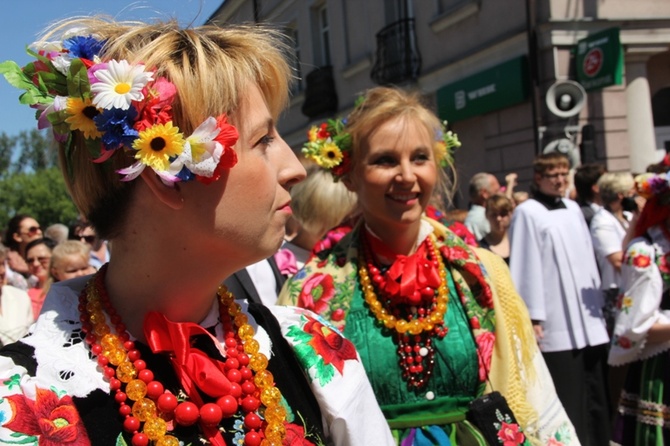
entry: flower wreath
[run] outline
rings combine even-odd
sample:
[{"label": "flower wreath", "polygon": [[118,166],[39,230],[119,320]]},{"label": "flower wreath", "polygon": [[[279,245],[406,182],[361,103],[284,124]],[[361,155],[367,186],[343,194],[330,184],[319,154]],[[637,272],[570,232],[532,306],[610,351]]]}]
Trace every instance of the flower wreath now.
[{"label": "flower wreath", "polygon": [[649,199],[657,195],[662,195],[667,196],[670,191],[670,171],[663,174],[658,174],[648,173],[637,175],[635,178],[635,187],[639,195],[646,199]]},{"label": "flower wreath", "polygon": [[11,85],[25,91],[20,97],[20,102],[37,109],[38,129],[51,127],[57,141],[65,144],[67,157],[71,156],[74,130],[81,133],[95,163],[105,162],[119,149],[134,152],[135,164],[117,171],[122,176],[121,181],[130,181],[139,176],[146,167],[150,167],[166,185],[196,179],[206,184],[218,179],[223,169],[229,169],[237,163],[237,157],[232,147],[239,137],[236,128],[227,122],[227,116],[209,117],[187,138],[173,122],[172,108],[177,92],[175,85],[140,63],[132,64],[125,60],[102,60],[99,55],[106,42],[91,36],[76,36],[67,38],[61,42],[49,42],[26,52],[37,59],[21,69],[13,60],[0,63],[0,71]]},{"label": "flower wreath", "polygon": [[[344,130],[348,121],[344,118],[331,119],[317,126],[312,126],[308,132],[308,141],[303,145],[302,152],[306,158],[313,160],[322,168],[329,170],[337,181],[349,171],[350,167],[351,148],[352,144],[351,135]],[[453,151],[462,145],[454,131],[447,131],[447,121],[442,121],[442,128],[435,134],[435,147],[438,154],[438,164],[443,168],[453,165]]]},{"label": "flower wreath", "polygon": [[337,181],[347,173],[350,167],[351,149],[352,142],[350,134],[344,131],[346,124],[346,119],[341,118],[339,119],[331,119],[317,126],[312,126],[308,132],[308,140],[302,148],[302,152],[306,158],[310,159],[316,162],[320,167],[330,171]]}]

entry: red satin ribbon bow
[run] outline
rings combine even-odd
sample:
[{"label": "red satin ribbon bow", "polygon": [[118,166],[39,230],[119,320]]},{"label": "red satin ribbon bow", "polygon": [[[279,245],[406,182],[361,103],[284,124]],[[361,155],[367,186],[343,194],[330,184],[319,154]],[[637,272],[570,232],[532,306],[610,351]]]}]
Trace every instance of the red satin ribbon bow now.
[{"label": "red satin ribbon bow", "polygon": [[[144,332],[148,345],[154,353],[170,353],[171,362],[184,390],[198,407],[202,406],[203,400],[199,392],[201,391],[214,398],[230,394],[231,384],[225,374],[224,363],[212,358],[202,351],[191,346],[191,337],[197,335],[207,335],[218,349],[219,341],[205,329],[197,324],[189,322],[176,323],[170,321],[162,314],[155,312],[151,312],[146,315],[144,322]],[[204,426],[201,422],[202,431],[211,443],[218,446],[226,445],[217,428]]]},{"label": "red satin ribbon bow", "polygon": [[382,241],[373,236],[369,235],[368,238],[372,251],[382,256],[390,259],[394,259],[392,264],[389,269],[385,274],[386,280],[381,289],[390,295],[411,296],[415,291],[420,292],[427,287],[437,289],[440,284],[440,276],[437,268],[429,258],[427,247],[428,243],[425,241],[419,245],[415,253],[408,256],[393,253],[389,248],[384,245]]}]

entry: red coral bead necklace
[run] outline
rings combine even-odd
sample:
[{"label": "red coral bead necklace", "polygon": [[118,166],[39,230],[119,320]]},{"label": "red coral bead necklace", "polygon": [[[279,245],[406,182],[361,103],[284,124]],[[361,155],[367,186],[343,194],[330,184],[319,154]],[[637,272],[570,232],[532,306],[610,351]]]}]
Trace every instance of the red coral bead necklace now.
[{"label": "red coral bead necklace", "polygon": [[[179,440],[170,433],[175,423],[182,426],[190,426],[199,422],[202,426],[216,427],[225,418],[231,417],[241,411],[246,432],[244,439],[247,446],[272,445],[281,445],[285,434],[284,422],[286,418],[286,411],[281,404],[281,394],[275,386],[271,372],[266,370],[267,358],[258,351],[258,343],[253,338],[253,330],[231,294],[222,286],[219,291],[220,305],[220,317],[225,335],[226,359],[224,363],[226,375],[231,382],[229,394],[199,406],[185,398],[189,395],[175,395],[169,392],[147,367],[119,316],[111,304],[104,285],[105,265],[80,293],[79,308],[85,339],[108,381],[123,420],[123,429],[132,434],[132,446],[146,446],[152,441],[158,446],[179,446]],[[105,311],[116,333],[112,334],[106,322]],[[264,409],[264,420],[258,414],[259,409]]]}]

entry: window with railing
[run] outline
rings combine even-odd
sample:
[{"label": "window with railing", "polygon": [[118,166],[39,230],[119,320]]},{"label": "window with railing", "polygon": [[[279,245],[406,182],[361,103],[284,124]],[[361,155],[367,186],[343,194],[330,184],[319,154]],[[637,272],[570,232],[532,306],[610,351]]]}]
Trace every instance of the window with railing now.
[{"label": "window with railing", "polygon": [[404,18],[388,25],[378,32],[376,36],[376,60],[372,70],[371,76],[374,82],[381,85],[400,84],[414,81],[419,77],[421,68],[421,57],[416,40],[415,23],[414,18]]}]

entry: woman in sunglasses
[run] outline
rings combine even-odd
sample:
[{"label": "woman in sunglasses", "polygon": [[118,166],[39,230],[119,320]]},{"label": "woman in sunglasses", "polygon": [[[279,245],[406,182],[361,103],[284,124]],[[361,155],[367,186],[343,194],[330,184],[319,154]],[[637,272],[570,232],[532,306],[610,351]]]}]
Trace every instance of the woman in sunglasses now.
[{"label": "woman in sunglasses", "polygon": [[31,216],[24,214],[20,214],[15,216],[8,222],[3,243],[9,250],[7,257],[7,281],[12,285],[25,290],[36,283],[36,278],[31,276],[28,265],[25,261],[26,247],[31,241],[42,238],[43,236],[41,228],[38,222]]},{"label": "woman in sunglasses", "polygon": [[91,223],[87,222],[77,228],[76,237],[79,241],[86,243],[90,247],[89,264],[97,270],[104,264],[110,260],[111,253],[109,247],[108,242],[98,237],[97,233],[94,227]]}]

